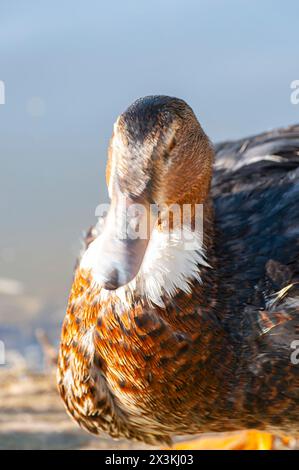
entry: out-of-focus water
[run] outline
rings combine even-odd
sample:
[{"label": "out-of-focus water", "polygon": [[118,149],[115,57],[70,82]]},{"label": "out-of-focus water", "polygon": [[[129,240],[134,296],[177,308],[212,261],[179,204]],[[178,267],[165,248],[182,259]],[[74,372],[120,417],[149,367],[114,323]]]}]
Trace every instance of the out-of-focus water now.
[{"label": "out-of-focus water", "polygon": [[[215,140],[234,138],[299,121],[299,106],[290,104],[290,82],[299,78],[298,57],[299,34],[298,29],[299,4],[296,0],[278,1],[155,0],[150,2],[135,0],[107,2],[74,2],[67,0],[47,2],[2,0],[0,7],[0,78],[5,84],[5,104],[0,105],[0,212],[1,216],[0,255],[0,338],[10,345],[25,345],[33,341],[33,326],[42,324],[53,333],[61,320],[71,280],[73,264],[79,247],[78,240],[82,230],[94,222],[94,209],[99,202],[106,200],[104,173],[107,145],[114,120],[132,101],[141,96],[151,94],[168,94],[184,98],[194,109],[207,133]],[[18,281],[20,289],[6,288],[11,280]]]}]

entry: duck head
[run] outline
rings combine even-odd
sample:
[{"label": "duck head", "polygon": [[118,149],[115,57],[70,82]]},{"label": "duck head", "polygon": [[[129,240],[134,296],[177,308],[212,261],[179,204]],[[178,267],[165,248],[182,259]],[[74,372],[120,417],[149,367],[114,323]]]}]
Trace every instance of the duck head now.
[{"label": "duck head", "polygon": [[[184,204],[200,204],[205,202],[209,191],[212,169],[213,151],[210,143],[191,108],[182,100],[166,96],[148,96],[133,103],[116,121],[109,147],[106,177],[111,204],[100,236],[97,242],[97,253],[101,253],[97,270],[97,281],[104,289],[114,290],[129,283],[139,271],[149,244],[153,230],[161,221],[158,215],[162,213],[152,208],[163,207],[164,212],[176,205],[180,207]],[[128,227],[132,230],[128,234]],[[171,229],[175,228],[173,222]]]}]

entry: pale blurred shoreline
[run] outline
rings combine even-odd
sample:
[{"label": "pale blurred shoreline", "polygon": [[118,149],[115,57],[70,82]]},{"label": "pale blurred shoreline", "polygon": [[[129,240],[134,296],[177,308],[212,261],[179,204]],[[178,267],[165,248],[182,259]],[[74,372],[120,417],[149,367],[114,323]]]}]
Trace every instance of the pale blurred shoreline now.
[{"label": "pale blurred shoreline", "polygon": [[11,351],[10,356],[15,353],[15,358],[19,357],[20,359],[13,367],[0,366],[0,450],[80,450],[91,450],[104,449],[108,450],[127,449],[150,449],[145,445],[124,440],[115,441],[106,435],[96,436],[88,433],[79,427],[67,414],[56,389],[55,372],[55,367],[38,372],[27,369],[26,362],[21,359],[19,353]]}]

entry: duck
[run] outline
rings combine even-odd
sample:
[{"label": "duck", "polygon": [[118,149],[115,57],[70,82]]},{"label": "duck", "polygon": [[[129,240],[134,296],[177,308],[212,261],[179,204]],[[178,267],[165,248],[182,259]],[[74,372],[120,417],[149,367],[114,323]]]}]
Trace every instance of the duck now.
[{"label": "duck", "polygon": [[207,448],[235,448],[273,449],[276,442],[294,442],[299,433],[299,126],[295,125],[239,140],[212,145],[191,108],[184,100],[167,96],[153,95],[138,99],[117,118],[109,145],[106,178],[110,204],[105,213],[87,233],[83,249],[76,267],[62,328],[57,373],[58,389],[68,413],[86,430],[95,434],[107,433],[114,438],[132,439],[151,445],[172,445],[176,439],[185,436],[194,437],[184,448],[195,448],[202,435]]}]

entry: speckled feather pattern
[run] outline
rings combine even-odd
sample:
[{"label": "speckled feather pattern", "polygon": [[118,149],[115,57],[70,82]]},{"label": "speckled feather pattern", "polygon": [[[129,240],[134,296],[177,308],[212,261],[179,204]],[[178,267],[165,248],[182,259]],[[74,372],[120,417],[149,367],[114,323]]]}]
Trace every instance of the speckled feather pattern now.
[{"label": "speckled feather pattern", "polygon": [[[151,304],[145,296],[133,296],[126,303],[112,293],[103,297],[90,272],[77,266],[62,331],[58,370],[58,386],[68,411],[81,426],[94,433],[108,432],[111,436],[133,438],[149,443],[170,442],[175,435],[252,428],[286,432],[295,435],[299,433],[299,366],[290,363],[291,342],[299,338],[299,263],[299,127],[294,127],[240,141],[216,146],[216,161],[210,200],[206,199],[204,242],[207,260],[212,267],[200,266],[201,282],[193,278],[190,292],[177,291],[171,296],[164,296],[162,306]],[[94,239],[91,231],[87,239],[87,245]]]}]

